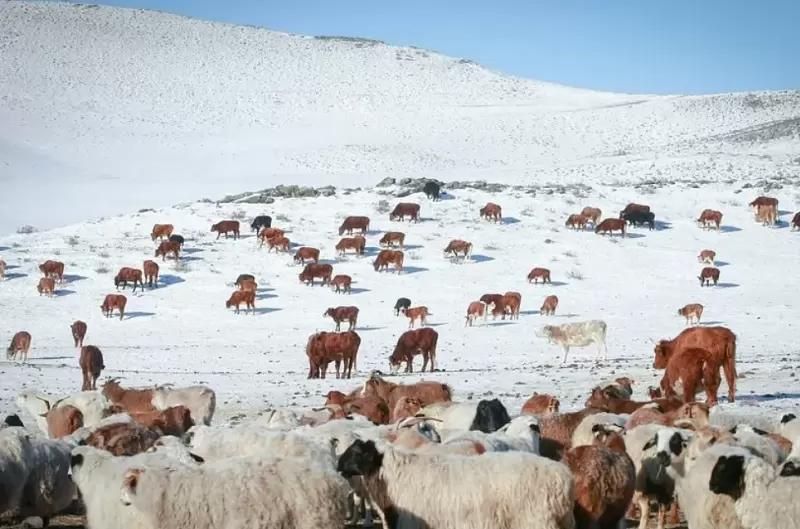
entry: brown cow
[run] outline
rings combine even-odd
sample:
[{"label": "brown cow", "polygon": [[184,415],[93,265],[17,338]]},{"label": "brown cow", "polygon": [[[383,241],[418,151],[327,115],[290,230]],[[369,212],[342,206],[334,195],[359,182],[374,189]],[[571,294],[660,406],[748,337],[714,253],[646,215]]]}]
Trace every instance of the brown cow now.
[{"label": "brown cow", "polygon": [[695,401],[695,396],[700,389],[705,389],[706,395],[706,403],[710,408],[717,404],[717,394],[720,383],[719,365],[716,363],[714,355],[706,349],[698,348],[686,348],[672,355],[668,361],[665,373],[661,381],[660,386],[665,397],[670,398],[679,393],[685,403]]},{"label": "brown cow", "polygon": [[706,250],[702,250],[698,256],[698,262],[707,263],[713,265],[715,261],[716,252],[712,250],[704,249]]},{"label": "brown cow", "polygon": [[161,410],[137,411],[129,412],[134,422],[148,429],[158,431],[163,435],[182,436],[195,424],[191,416],[190,410],[186,407],[182,405],[177,405]]},{"label": "brown cow", "polygon": [[777,210],[779,202],[778,199],[770,197],[763,196],[759,196],[753,201],[748,205],[752,208],[756,209],[760,206],[772,206]]},{"label": "brown cow", "polygon": [[19,331],[13,336],[10,344],[6,352],[7,360],[15,360],[18,353],[21,357],[23,363],[27,360],[28,352],[30,348],[31,340],[31,335],[26,331]]},{"label": "brown cow", "polygon": [[450,253],[454,259],[458,259],[459,253],[463,254],[463,258],[465,261],[470,254],[472,250],[472,244],[466,241],[455,239],[457,240],[451,240],[447,247],[443,250],[446,257]]},{"label": "brown cow", "polygon": [[175,259],[178,260],[181,246],[178,242],[174,241],[162,241],[159,246],[155,252],[155,257],[162,256],[162,261],[165,261],[169,253],[173,254]]},{"label": "brown cow", "polygon": [[63,282],[64,268],[64,263],[62,262],[52,260],[48,260],[39,266],[40,271],[44,274],[45,277],[50,277],[57,278],[59,282]]},{"label": "brown cow", "polygon": [[274,249],[276,253],[279,251],[288,252],[290,247],[290,240],[285,237],[275,237],[268,240],[267,243],[268,249],[268,253]]},{"label": "brown cow", "polygon": [[438,339],[438,333],[432,329],[428,328],[407,331],[401,335],[392,354],[389,358],[390,371],[394,372],[398,371],[402,362],[406,362],[405,372],[409,373],[413,372],[413,356],[420,354],[423,356],[423,361],[422,372],[424,372],[430,359],[430,373],[435,370],[436,347]]},{"label": "brown cow", "polygon": [[92,345],[82,346],[79,360],[79,364],[83,376],[82,391],[96,390],[96,381],[105,367],[102,352],[98,347]]},{"label": "brown cow", "polygon": [[496,222],[502,222],[502,207],[492,202],[488,202],[483,208],[480,208],[479,213],[481,218],[485,218],[487,220],[492,220]]},{"label": "brown cow", "polygon": [[497,315],[501,315],[502,319],[505,319],[505,313],[504,296],[500,294],[485,294],[480,297],[480,301],[485,304],[492,314],[494,319],[496,319]]},{"label": "brown cow", "polygon": [[538,416],[558,412],[560,408],[560,402],[555,396],[547,394],[539,394],[535,392],[522,406],[521,415],[534,415]]},{"label": "brown cow", "polygon": [[581,230],[585,229],[589,220],[588,218],[581,214],[570,214],[564,225],[568,228],[572,228],[576,230],[580,229]]},{"label": "brown cow", "polygon": [[600,220],[602,213],[599,208],[591,207],[584,207],[580,214],[589,220],[591,223],[596,225],[599,220]]},{"label": "brown cow", "polygon": [[0,260],[0,280],[4,280],[5,278],[5,274],[7,266],[7,263],[1,259]]},{"label": "brown cow", "polygon": [[337,293],[342,292],[350,294],[351,292],[351,287],[352,279],[350,275],[339,274],[334,276],[330,283],[331,287],[335,287],[335,292]]},{"label": "brown cow", "polygon": [[699,324],[704,308],[702,304],[692,303],[694,304],[687,304],[682,308],[678,310],[678,316],[684,316],[686,320],[686,324],[689,325],[694,319],[694,323]]},{"label": "brown cow", "polygon": [[277,228],[264,228],[258,233],[259,244],[259,248],[272,239],[285,236],[285,231]]},{"label": "brown cow", "polygon": [[487,317],[487,313],[490,308],[483,303],[479,301],[473,301],[468,306],[466,317],[465,326],[473,326],[474,320],[481,317],[486,321]]},{"label": "brown cow", "polygon": [[540,309],[539,315],[554,315],[559,301],[557,296],[553,295],[548,295],[545,299]]},{"label": "brown cow", "polygon": [[681,406],[683,402],[671,397],[656,399],[652,401],[633,401],[628,398],[621,397],[618,391],[615,391],[613,387],[600,388],[602,387],[594,387],[590,396],[584,404],[586,408],[591,408],[613,413],[622,414],[630,414],[643,407],[643,406],[654,405],[662,412],[671,411]]},{"label": "brown cow", "polygon": [[227,239],[228,237],[228,233],[232,232],[234,234],[234,238],[237,239],[240,237],[240,222],[235,220],[224,220],[226,221],[221,221],[213,225],[212,226],[210,232],[218,232],[217,239],[219,239],[220,235],[224,234]]},{"label": "brown cow", "polygon": [[162,240],[166,238],[167,239],[173,234],[174,228],[172,224],[154,224],[151,234],[151,240],[155,241],[157,237]]},{"label": "brown cow", "polygon": [[791,227],[792,231],[799,230],[800,230],[800,212],[799,212],[794,215],[794,216],[791,222]]},{"label": "brown cow", "polygon": [[366,234],[369,228],[370,220],[368,217],[362,216],[347,216],[344,220],[339,229],[339,235],[341,236],[346,232],[352,235],[355,229],[359,229],[364,234]]},{"label": "brown cow", "polygon": [[87,325],[84,321],[76,320],[70,327],[74,341],[75,347],[82,347],[83,343],[87,330]]},{"label": "brown cow", "polygon": [[313,286],[314,282],[314,279],[318,277],[322,279],[322,285],[330,284],[333,268],[330,264],[306,264],[304,270],[299,275],[299,280]]},{"label": "brown cow", "polygon": [[380,271],[387,270],[390,264],[394,266],[397,273],[399,274],[402,272],[404,259],[404,255],[402,251],[388,250],[381,250],[373,263],[375,271]]},{"label": "brown cow", "polygon": [[319,261],[319,257],[320,253],[319,249],[314,248],[310,247],[300,247],[296,252],[294,256],[294,262],[303,264],[304,266],[306,260],[313,260],[315,264]]},{"label": "brown cow", "polygon": [[398,203],[390,214],[389,217],[390,221],[397,220],[403,221],[408,215],[412,221],[418,222],[419,220],[420,205],[412,203]]},{"label": "brown cow", "polygon": [[118,291],[121,283],[124,290],[127,286],[128,282],[133,282],[133,288],[132,292],[135,293],[137,283],[143,292],[144,285],[142,277],[143,275],[141,270],[128,267],[122,267],[114,279],[115,286]]},{"label": "brown cow", "polygon": [[388,424],[391,419],[391,414],[388,405],[384,400],[372,395],[364,397],[353,395],[346,395],[336,390],[327,392],[325,406],[333,411],[334,407],[339,406],[345,414],[357,414],[365,417],[375,424]]},{"label": "brown cow", "polygon": [[595,234],[608,234],[613,235],[613,231],[620,231],[623,238],[625,236],[626,222],[620,219],[607,218],[602,221],[596,225],[595,230]]},{"label": "brown cow", "polygon": [[151,260],[145,260],[143,263],[144,277],[149,287],[157,287],[159,272],[159,265],[155,262]]},{"label": "brown cow", "polygon": [[756,215],[756,220],[762,223],[762,225],[767,225],[774,226],[777,222],[778,215],[778,211],[776,206],[768,205],[758,205]]},{"label": "brown cow", "polygon": [[254,279],[244,279],[239,281],[237,285],[240,291],[246,291],[257,292],[258,286]]},{"label": "brown cow", "polygon": [[701,286],[709,286],[712,280],[715,286],[717,285],[720,275],[719,269],[712,267],[704,267],[698,277]]},{"label": "brown cow", "polygon": [[354,330],[356,326],[359,312],[358,308],[354,306],[340,306],[333,308],[328,308],[322,317],[331,317],[336,325],[335,330],[339,333],[341,322],[348,321],[349,325],[349,330]]},{"label": "brown cow", "polygon": [[239,314],[239,309],[241,304],[246,304],[245,314],[251,309],[255,315],[255,291],[243,291],[239,290],[232,293],[230,297],[226,302],[226,309],[235,306],[235,314]]},{"label": "brown cow", "polygon": [[154,393],[154,389],[147,389],[125,388],[121,387],[116,377],[108,380],[103,384],[101,392],[110,402],[128,413],[148,411],[156,410],[152,403]]},{"label": "brown cow", "polygon": [[700,216],[696,222],[704,228],[709,228],[715,225],[718,232],[720,229],[721,221],[723,214],[719,211],[710,209],[706,209],[702,211]]},{"label": "brown cow", "polygon": [[551,282],[550,275],[550,270],[545,268],[535,267],[530,272],[527,277],[529,283],[533,282],[534,284],[538,283],[538,280],[541,279],[543,284]]},{"label": "brown cow", "polygon": [[100,308],[105,316],[109,318],[112,317],[113,309],[118,309],[121,321],[123,318],[127,299],[124,295],[116,294],[107,294]]},{"label": "brown cow", "polygon": [[650,213],[650,206],[633,203],[629,203],[624,209],[620,211],[619,219],[622,219],[625,214],[632,213]]},{"label": "brown cow", "polygon": [[363,255],[366,244],[366,240],[362,235],[358,235],[351,238],[343,238],[336,244],[335,248],[339,255],[344,255],[347,249],[354,249],[357,255]]},{"label": "brown cow", "polygon": [[383,247],[387,247],[396,246],[402,249],[404,245],[405,234],[401,232],[386,232],[380,240],[379,245]]},{"label": "brown cow", "polygon": [[432,313],[428,312],[428,307],[422,306],[413,308],[402,309],[402,313],[410,319],[409,328],[413,328],[414,322],[417,318],[420,322],[420,326],[426,326],[426,319],[428,315],[432,315]]},{"label": "brown cow", "polygon": [[660,340],[654,349],[655,358],[654,363],[654,369],[665,369],[672,356],[686,349],[693,348],[705,349],[710,352],[718,370],[722,366],[728,386],[728,398],[730,402],[734,402],[735,396],[736,364],[736,335],[725,327],[716,327],[695,327],[684,330],[674,340]]},{"label": "brown cow", "polygon": [[452,402],[452,390],[448,385],[437,382],[425,381],[412,384],[396,384],[386,381],[378,375],[372,375],[364,384],[361,392],[362,396],[375,395],[388,403],[390,409],[394,409],[401,398],[406,397],[416,398],[425,406],[441,402]]},{"label": "brown cow", "polygon": [[504,294],[503,299],[503,307],[504,313],[509,314],[510,319],[519,319],[519,315],[521,307],[521,295],[519,292],[509,291]]},{"label": "brown cow", "polygon": [[37,286],[37,290],[40,295],[45,294],[51,297],[54,295],[55,287],[55,282],[54,278],[50,277],[43,277],[42,279],[41,277]]},{"label": "brown cow", "polygon": [[308,378],[325,378],[328,365],[332,360],[335,364],[336,372],[336,379],[340,378],[340,366],[344,362],[341,378],[350,378],[352,370],[356,366],[358,350],[361,342],[360,336],[352,330],[340,333],[321,332],[311,335],[308,340],[306,351],[309,361],[309,371]]}]

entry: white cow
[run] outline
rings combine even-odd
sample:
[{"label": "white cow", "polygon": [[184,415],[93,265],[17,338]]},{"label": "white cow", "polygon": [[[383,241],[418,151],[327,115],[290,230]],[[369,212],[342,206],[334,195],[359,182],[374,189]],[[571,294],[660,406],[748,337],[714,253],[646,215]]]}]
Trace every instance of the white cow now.
[{"label": "white cow", "polygon": [[570,347],[585,347],[595,343],[598,347],[596,361],[600,361],[602,353],[602,360],[607,360],[607,350],[605,341],[607,326],[605,322],[600,320],[593,320],[589,321],[563,324],[561,325],[546,325],[536,332],[536,335],[543,338],[547,338],[550,343],[559,344],[564,348],[564,357],[562,363],[566,363],[569,350]]}]

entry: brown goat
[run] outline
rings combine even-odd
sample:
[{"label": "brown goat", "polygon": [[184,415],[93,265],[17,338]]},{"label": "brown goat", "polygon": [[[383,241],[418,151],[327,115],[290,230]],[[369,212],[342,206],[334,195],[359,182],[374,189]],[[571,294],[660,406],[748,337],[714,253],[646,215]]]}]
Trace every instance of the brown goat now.
[{"label": "brown goat", "polygon": [[337,391],[330,391],[326,397],[326,406],[340,406],[345,414],[355,414],[362,415],[375,424],[388,424],[390,420],[390,411],[386,402],[379,398],[374,396],[349,396]]},{"label": "brown goat", "polygon": [[574,431],[583,419],[590,415],[595,414],[601,411],[596,409],[586,409],[575,412],[561,413],[555,413],[539,417],[539,425],[541,434],[540,445],[540,451],[542,456],[558,461],[561,460],[563,452],[571,448],[572,438]]},{"label": "brown goat", "polygon": [[[709,424],[709,407],[705,404],[696,402],[682,403],[679,407],[667,412],[662,411],[658,406],[654,407],[648,406],[640,408],[631,414],[625,426],[626,431],[644,424],[660,424],[666,426],[676,426],[687,427],[690,425],[695,429]],[[674,400],[680,402],[679,398]]]},{"label": "brown goat", "polygon": [[393,408],[391,414],[390,423],[396,423],[404,419],[417,415],[423,406],[420,399],[413,397],[405,397],[405,396],[398,399]]},{"label": "brown goat", "polygon": [[129,413],[136,423],[148,429],[157,430],[163,435],[181,436],[187,432],[195,423],[191,417],[189,409],[182,405],[178,405],[161,410],[141,411],[136,411]]},{"label": "brown goat", "polygon": [[49,402],[41,398],[48,407],[48,411],[40,416],[45,417],[47,424],[49,437],[55,439],[61,438],[70,435],[83,426],[84,421],[82,412],[77,408],[71,405],[67,405],[59,406],[59,400],[51,407]]},{"label": "brown goat", "polygon": [[390,409],[394,409],[401,398],[406,397],[410,397],[418,399],[424,406],[440,402],[450,402],[452,399],[452,389],[446,384],[429,381],[418,382],[413,384],[396,384],[389,382],[378,376],[371,376],[364,384],[362,391],[363,396],[373,395],[378,397],[387,402]]},{"label": "brown goat", "polygon": [[96,381],[105,367],[102,352],[98,347],[91,345],[86,345],[81,348],[79,363],[83,375],[82,391],[96,390]]},{"label": "brown goat", "polygon": [[558,413],[560,408],[560,402],[555,396],[548,394],[539,394],[534,392],[534,393],[523,405],[521,411],[521,415],[534,415],[538,416],[553,413]]},{"label": "brown goat", "polygon": [[113,456],[132,456],[146,451],[153,446],[157,439],[161,436],[159,432],[147,429],[136,423],[116,423],[98,428],[87,437],[85,441],[86,445],[110,452]]},{"label": "brown goat", "polygon": [[619,414],[630,414],[642,407],[648,405],[653,404],[657,405],[662,412],[670,411],[679,408],[682,402],[668,398],[664,398],[653,401],[633,401],[626,398],[619,397],[613,390],[606,388],[595,387],[584,405],[588,408],[592,408],[608,412]]},{"label": "brown goat", "polygon": [[109,379],[102,387],[101,393],[113,403],[129,413],[152,411],[156,410],[152,402],[154,393],[152,389],[128,389],[122,388],[116,379]]}]

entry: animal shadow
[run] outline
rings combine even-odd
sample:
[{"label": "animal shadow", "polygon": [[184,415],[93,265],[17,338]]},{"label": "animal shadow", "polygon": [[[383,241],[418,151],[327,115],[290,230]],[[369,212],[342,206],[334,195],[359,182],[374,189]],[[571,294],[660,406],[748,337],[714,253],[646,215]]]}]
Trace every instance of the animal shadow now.
[{"label": "animal shadow", "polygon": [[407,251],[419,249],[423,248],[423,246],[421,245],[404,245],[402,251]]},{"label": "animal shadow", "polygon": [[87,279],[87,277],[85,276],[69,274],[65,274],[63,277],[65,281],[70,283]]},{"label": "animal shadow", "polygon": [[258,300],[262,300],[272,298],[277,298],[277,295],[265,293],[259,293],[261,294],[257,294],[255,299]]},{"label": "animal shadow", "polygon": [[702,326],[707,326],[722,325],[726,323],[722,321],[703,321],[699,324]]},{"label": "animal shadow", "polygon": [[484,255],[478,254],[475,254],[471,255],[470,260],[475,263],[480,263],[484,262],[493,261],[494,259],[495,258]]},{"label": "animal shadow", "polygon": [[564,286],[568,284],[566,282],[558,281],[553,281],[547,284],[554,287],[559,286]]},{"label": "animal shadow", "polygon": [[57,297],[61,297],[77,293],[73,290],[63,289],[59,289],[54,291],[54,296]]},{"label": "animal shadow", "polygon": [[383,327],[366,326],[366,327],[357,326],[354,330],[359,332],[363,331],[367,332],[368,331],[381,330],[386,328],[385,326]]},{"label": "animal shadow", "polygon": [[33,360],[73,360],[75,356],[53,356],[51,357],[37,357]]},{"label": "animal shadow", "polygon": [[[151,312],[133,311],[135,312],[126,312],[124,316],[124,319],[130,319],[134,318],[154,316],[157,313]],[[114,319],[113,317],[110,319]]]},{"label": "animal shadow", "polygon": [[729,233],[742,231],[742,229],[735,226],[727,226],[723,225],[725,226],[721,226],[719,231],[722,233]]},{"label": "animal shadow", "polygon": [[496,326],[502,326],[513,325],[516,323],[512,321],[504,321],[500,320],[502,321],[496,321],[488,322],[488,325],[493,327]]},{"label": "animal shadow", "polygon": [[403,274],[412,274],[426,271],[430,270],[428,268],[420,267],[408,266],[410,267],[403,267]]},{"label": "animal shadow", "polygon": [[365,292],[370,292],[370,289],[362,288],[351,288],[350,294],[357,294]]},{"label": "animal shadow", "polygon": [[257,315],[267,314],[278,311],[283,310],[279,308],[269,307],[261,307],[259,308],[255,308],[254,311]]},{"label": "animal shadow", "polygon": [[9,273],[5,274],[5,280],[11,280],[28,276],[28,274],[20,273]]},{"label": "animal shadow", "polygon": [[191,254],[202,252],[205,250],[198,248],[187,248],[182,250],[182,253],[187,254]]},{"label": "animal shadow", "polygon": [[723,261],[722,261],[715,261],[713,266],[718,267],[718,268],[721,267],[727,266],[731,263]]},{"label": "animal shadow", "polygon": [[177,284],[185,282],[185,279],[179,276],[168,274],[160,274],[159,277],[159,283],[160,283],[166,286]]},{"label": "animal shadow", "polygon": [[540,313],[540,311],[538,310],[528,310],[524,311],[520,311],[520,314],[523,315],[535,315]]},{"label": "animal shadow", "polygon": [[673,229],[672,228],[672,223],[664,221],[657,221],[659,220],[655,221],[655,229],[656,231]]},{"label": "animal shadow", "polygon": [[521,222],[518,218],[512,217],[503,217],[502,222],[500,222],[504,225],[509,224],[516,224]]},{"label": "animal shadow", "polygon": [[201,261],[204,259],[203,258],[191,256],[184,256],[180,258],[180,260],[186,262]]},{"label": "animal shadow", "polygon": [[643,234],[630,231],[626,231],[625,237],[623,238],[628,239],[635,239],[647,237]]},{"label": "animal shadow", "polygon": [[721,288],[735,288],[740,286],[739,284],[733,283],[717,283],[719,284],[715,285],[716,287]]},{"label": "animal shadow", "polygon": [[4,246],[0,246],[0,251],[6,251],[10,249],[10,247]]}]

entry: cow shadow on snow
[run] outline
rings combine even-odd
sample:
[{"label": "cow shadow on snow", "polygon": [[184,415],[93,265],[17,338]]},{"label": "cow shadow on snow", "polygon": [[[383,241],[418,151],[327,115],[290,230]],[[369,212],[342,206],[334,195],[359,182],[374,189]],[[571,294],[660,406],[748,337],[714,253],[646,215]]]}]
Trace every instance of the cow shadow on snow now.
[{"label": "cow shadow on snow", "polygon": [[[153,316],[157,313],[151,312],[136,311],[132,312],[126,312],[123,319],[130,319],[142,317],[148,317]],[[117,316],[115,316],[109,319],[113,319]]]},{"label": "cow shadow on snow", "polygon": [[10,250],[10,247],[4,246],[0,246],[0,251],[5,251]]},{"label": "cow shadow on snow", "polygon": [[[259,307],[254,309],[255,314],[258,315],[268,314],[274,312],[280,311],[283,309],[272,307]],[[241,311],[242,314],[245,311]]]},{"label": "cow shadow on snow", "polygon": [[664,221],[660,221],[656,220],[654,224],[655,224],[655,230],[658,231],[664,230],[668,230],[672,229],[672,223]]},{"label": "cow shadow on snow", "polygon": [[409,266],[407,267],[403,267],[403,274],[411,274],[428,271],[429,270],[428,268],[420,267]]},{"label": "cow shadow on snow", "polygon": [[200,261],[204,260],[204,259],[200,257],[188,256],[184,256],[179,259],[182,261],[187,262]]},{"label": "cow shadow on snow", "polygon": [[421,245],[404,245],[401,251],[409,251],[423,248],[423,246]]},{"label": "cow shadow on snow", "polygon": [[626,233],[624,239],[635,239],[642,238],[646,237],[646,235],[642,233],[638,233],[631,231],[626,231]]},{"label": "cow shadow on snow", "polygon": [[742,231],[742,229],[735,226],[726,225],[722,225],[724,226],[721,226],[719,231],[722,233],[729,233]]},{"label": "cow shadow on snow", "polygon": [[721,282],[716,285],[714,285],[718,288],[735,288],[740,286],[739,284],[733,283],[723,283]]},{"label": "cow shadow on snow", "polygon": [[[355,331],[361,332],[362,331],[366,332],[369,331],[382,330],[386,328],[385,326],[381,327],[369,326],[362,327],[357,325]],[[343,326],[344,328],[344,323]]]},{"label": "cow shadow on snow", "polygon": [[496,260],[492,257],[480,254],[472,254],[469,260],[475,263],[479,263],[491,261]]},{"label": "cow shadow on snow", "polygon": [[371,291],[370,289],[362,288],[351,288],[350,294],[357,294]]},{"label": "cow shadow on snow", "polygon": [[184,254],[189,254],[189,255],[202,252],[206,250],[204,250],[199,248],[186,248],[182,250],[183,255]]},{"label": "cow shadow on snow", "polygon": [[719,321],[702,321],[699,326],[708,326],[723,325],[727,322]]},{"label": "cow shadow on snow", "polygon": [[28,274],[20,273],[8,273],[4,275],[6,281],[7,280],[11,280],[28,276]]},{"label": "cow shadow on snow", "polygon": [[257,300],[263,300],[273,298],[277,298],[278,296],[274,294],[271,294],[264,292],[260,293],[257,293],[256,297],[254,298]]},{"label": "cow shadow on snow", "polygon": [[727,266],[731,263],[724,261],[715,261],[714,266],[718,268],[721,267]]},{"label": "cow shadow on snow", "polygon": [[75,356],[52,356],[50,357],[37,357],[33,360],[39,361],[37,360],[73,360]]},{"label": "cow shadow on snow", "polygon": [[166,286],[174,285],[175,284],[183,283],[186,281],[182,277],[170,274],[159,274],[159,284]]},{"label": "cow shadow on snow", "polygon": [[70,274],[65,274],[63,277],[65,281],[70,283],[79,281],[87,279],[87,277],[85,276]]},{"label": "cow shadow on snow", "polygon": [[568,284],[568,283],[561,281],[554,281],[547,283],[548,286],[552,286],[555,287],[560,286],[564,286]]},{"label": "cow shadow on snow", "polygon": [[502,326],[513,325],[517,322],[511,321],[505,321],[502,320],[498,321],[487,321],[488,325],[493,327],[496,326]]},{"label": "cow shadow on snow", "polygon": [[501,224],[505,225],[509,224],[516,224],[521,222],[518,218],[512,217],[503,217]]},{"label": "cow shadow on snow", "polygon": [[59,289],[54,291],[54,296],[57,297],[62,297],[77,293],[73,290],[65,289]]},{"label": "cow shadow on snow", "polygon": [[796,399],[800,398],[800,393],[789,393],[775,392],[777,393],[755,394],[746,395],[742,394],[736,394],[736,401],[747,401],[762,402],[781,399]]}]

